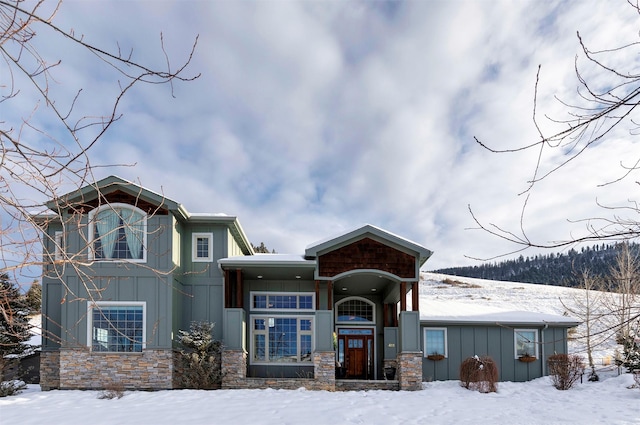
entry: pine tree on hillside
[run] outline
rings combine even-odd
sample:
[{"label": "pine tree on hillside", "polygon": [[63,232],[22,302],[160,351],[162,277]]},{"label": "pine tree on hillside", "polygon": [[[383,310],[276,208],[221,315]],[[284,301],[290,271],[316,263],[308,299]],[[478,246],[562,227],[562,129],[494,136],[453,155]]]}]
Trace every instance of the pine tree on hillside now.
[{"label": "pine tree on hillside", "polygon": [[269,251],[269,249],[265,246],[264,242],[261,242],[259,246],[254,246],[252,243],[252,247],[255,253],[271,253],[275,254],[276,252],[275,250]]}]

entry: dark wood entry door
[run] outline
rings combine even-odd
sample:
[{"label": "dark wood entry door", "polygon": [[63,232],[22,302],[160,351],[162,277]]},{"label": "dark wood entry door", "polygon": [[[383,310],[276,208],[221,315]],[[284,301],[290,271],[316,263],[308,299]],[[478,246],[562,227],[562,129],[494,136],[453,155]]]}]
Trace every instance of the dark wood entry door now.
[{"label": "dark wood entry door", "polygon": [[345,378],[350,379],[373,379],[373,329],[340,329],[339,335],[340,345],[344,350],[344,362]]}]

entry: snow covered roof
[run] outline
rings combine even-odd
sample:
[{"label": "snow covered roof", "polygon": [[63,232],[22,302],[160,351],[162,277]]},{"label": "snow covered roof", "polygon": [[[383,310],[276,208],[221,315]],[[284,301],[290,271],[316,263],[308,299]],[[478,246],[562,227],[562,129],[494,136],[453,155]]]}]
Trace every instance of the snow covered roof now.
[{"label": "snow covered roof", "polygon": [[419,254],[420,266],[434,253],[432,251],[415,242],[392,233],[371,224],[365,224],[336,235],[318,241],[307,246],[304,254],[308,257],[316,257],[321,251],[335,247],[365,235],[372,235],[393,243],[404,248],[415,252]]},{"label": "snow covered roof", "polygon": [[429,301],[421,304],[420,307],[421,312],[420,319],[422,323],[435,324],[443,324],[447,323],[458,324],[494,324],[498,325],[503,324],[525,326],[544,325],[546,324],[565,327],[571,327],[579,325],[580,321],[573,317],[527,311],[513,311],[505,310],[473,304],[448,300],[449,301]]},{"label": "snow covered roof", "polygon": [[293,254],[254,254],[256,255],[240,256],[231,257],[218,260],[219,265],[242,265],[246,266],[271,265],[271,266],[280,265],[306,266],[315,267],[315,260],[306,260],[303,255]]}]

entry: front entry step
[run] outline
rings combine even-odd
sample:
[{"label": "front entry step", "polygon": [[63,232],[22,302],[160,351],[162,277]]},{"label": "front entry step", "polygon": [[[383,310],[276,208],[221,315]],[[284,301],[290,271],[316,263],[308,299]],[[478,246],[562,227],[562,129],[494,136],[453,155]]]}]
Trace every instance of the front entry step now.
[{"label": "front entry step", "polygon": [[335,390],[338,391],[384,390],[397,391],[399,390],[399,381],[395,380],[369,380],[337,379],[335,382]]}]

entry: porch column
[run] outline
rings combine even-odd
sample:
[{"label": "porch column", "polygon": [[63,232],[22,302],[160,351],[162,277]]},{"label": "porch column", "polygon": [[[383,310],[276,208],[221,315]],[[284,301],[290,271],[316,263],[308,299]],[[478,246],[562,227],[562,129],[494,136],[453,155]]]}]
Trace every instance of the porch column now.
[{"label": "porch column", "polygon": [[333,315],[331,311],[326,310],[316,311],[315,322],[315,350],[313,354],[314,374],[314,378],[316,382],[316,388],[319,389],[331,391],[335,390],[335,354],[333,342]]},{"label": "porch column", "polygon": [[224,307],[226,308],[230,308],[231,306],[231,272],[229,269],[225,269],[227,270],[224,270]]},{"label": "porch column", "polygon": [[327,310],[332,310],[332,306],[333,302],[332,303],[333,285],[333,281],[329,280],[327,283],[327,292],[328,290],[327,297]]},{"label": "porch column", "polygon": [[315,311],[320,310],[320,293],[319,288],[320,282],[317,280],[315,280]]},{"label": "porch column", "polygon": [[242,270],[237,268],[236,273],[236,303],[235,307],[239,308],[243,308],[243,287]]},{"label": "porch column", "polygon": [[419,311],[419,282],[417,281],[412,283],[412,311]]},{"label": "porch column", "polygon": [[400,308],[401,312],[407,311],[406,306],[406,282],[401,280],[400,285]]},{"label": "porch column", "polygon": [[397,358],[398,368],[397,372],[400,389],[410,391],[422,389],[422,352],[420,348],[420,324],[418,312],[405,312],[400,313],[399,335],[400,349]]}]

